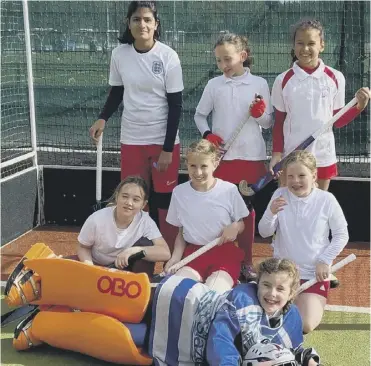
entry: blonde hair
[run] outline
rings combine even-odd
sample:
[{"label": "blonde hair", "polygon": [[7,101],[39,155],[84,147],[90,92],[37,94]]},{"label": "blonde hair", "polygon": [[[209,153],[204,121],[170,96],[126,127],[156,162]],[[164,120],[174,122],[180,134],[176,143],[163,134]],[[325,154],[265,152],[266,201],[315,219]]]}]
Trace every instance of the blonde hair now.
[{"label": "blonde hair", "polygon": [[220,152],[216,145],[205,139],[202,139],[202,140],[191,143],[191,144],[188,149],[187,154],[187,159],[189,154],[203,154],[210,157],[211,158],[216,162],[219,160],[220,156]]},{"label": "blonde hair", "polygon": [[[292,280],[291,286],[291,290],[290,295],[296,292],[298,288],[300,283],[300,279],[299,272],[295,263],[290,260],[286,259],[270,258],[263,261],[258,265],[257,270],[257,282],[259,283],[261,276],[266,273],[269,274],[275,274],[281,272],[287,273]],[[295,297],[292,297],[285,305],[283,308],[283,313],[287,312],[293,301]]]},{"label": "blonde hair", "polygon": [[112,195],[108,201],[107,206],[113,206],[117,204],[117,198],[123,186],[124,186],[128,184],[134,184],[138,186],[143,191],[144,197],[144,201],[148,200],[149,195],[149,191],[148,186],[145,180],[139,176],[128,176],[123,180],[119,183]]},{"label": "blonde hair", "polygon": [[299,150],[292,152],[285,160],[283,164],[283,170],[286,171],[287,167],[291,164],[295,163],[299,163],[305,166],[313,173],[317,172],[316,160],[313,154],[305,150]]},{"label": "blonde hair", "polygon": [[[289,165],[295,163],[299,163],[303,165],[309,169],[312,174],[315,174],[317,171],[316,160],[313,154],[305,150],[298,150],[293,152],[286,157],[282,167],[283,173],[279,178],[279,187],[286,187],[286,180],[287,169]],[[317,181],[315,181],[314,184],[315,187],[319,187]]]}]

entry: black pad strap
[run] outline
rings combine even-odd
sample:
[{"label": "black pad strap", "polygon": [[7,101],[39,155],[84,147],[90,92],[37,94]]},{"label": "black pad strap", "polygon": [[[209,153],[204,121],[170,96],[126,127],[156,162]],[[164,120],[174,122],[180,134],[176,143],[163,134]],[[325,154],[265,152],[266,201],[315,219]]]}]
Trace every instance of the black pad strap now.
[{"label": "black pad strap", "polygon": [[4,291],[5,296],[7,296],[8,295],[13,284],[16,278],[21,271],[24,267],[24,260],[27,258],[23,257],[19,263],[17,265],[9,277]]}]

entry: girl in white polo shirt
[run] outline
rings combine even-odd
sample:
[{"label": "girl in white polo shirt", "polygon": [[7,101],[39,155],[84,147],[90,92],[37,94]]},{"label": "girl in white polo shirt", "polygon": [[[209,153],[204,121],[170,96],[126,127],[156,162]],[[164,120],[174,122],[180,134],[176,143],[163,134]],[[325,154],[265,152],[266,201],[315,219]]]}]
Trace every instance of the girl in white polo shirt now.
[{"label": "girl in white polo shirt", "polygon": [[244,229],[243,219],[248,216],[249,212],[236,186],[213,176],[219,160],[219,149],[212,143],[204,139],[199,142],[192,143],[187,154],[187,164],[190,181],[179,185],[174,189],[167,218],[168,222],[179,229],[172,257],[165,266],[165,272],[173,265],[189,255],[204,245],[220,237],[220,244],[198,257],[179,270],[176,274],[206,283],[213,290],[222,293],[232,288],[237,283],[244,254],[243,250],[233,244],[237,237]]},{"label": "girl in white polo shirt", "polygon": [[[303,327],[305,334],[316,328],[321,321],[328,294],[331,265],[339,253],[343,250],[349,239],[346,220],[339,204],[334,196],[329,192],[316,188],[317,171],[316,166],[316,159],[309,151],[296,151],[285,160],[283,173],[287,186],[279,188],[275,191],[267,208],[258,226],[260,235],[265,238],[275,234],[272,245],[274,249],[274,256],[280,258],[286,258],[295,262],[298,266],[302,282],[312,279],[317,277],[318,282],[307,290],[297,296],[296,302],[303,319]],[[328,238],[331,229],[332,240]]]},{"label": "girl in white polo shirt", "polygon": [[121,122],[121,180],[130,175],[138,175],[144,178],[148,185],[153,182],[154,193],[152,202],[158,210],[160,228],[167,242],[172,247],[176,234],[166,222],[166,216],[173,188],[177,185],[180,160],[180,151],[178,129],[182,106],[182,92],[183,88],[182,71],[179,58],[176,52],[166,45],[158,41],[160,34],[160,23],[154,1],[132,1],[129,6],[126,20],[127,24],[125,32],[119,39],[121,44],[112,51],[109,82],[112,87],[105,105],[97,120],[90,129],[90,135],[96,141],[104,129],[106,122],[123,101],[124,107]]},{"label": "girl in white polo shirt", "polygon": [[[258,179],[266,173],[264,162],[266,158],[266,146],[262,134],[262,128],[266,129],[271,127],[273,121],[271,115],[272,111],[269,88],[266,80],[252,74],[249,68],[251,62],[250,51],[247,38],[234,34],[228,33],[221,36],[217,41],[214,50],[218,68],[224,74],[210,80],[207,84],[197,107],[195,117],[196,124],[202,136],[218,146],[229,139],[241,121],[246,120],[246,124],[235,141],[226,154],[215,172],[215,177],[237,184],[242,180],[252,183],[256,183]],[[254,240],[255,224],[255,212],[251,205],[250,198],[245,198],[251,214],[244,220],[245,229],[238,239],[239,245],[245,249],[245,263],[249,273],[252,259],[252,245]],[[212,131],[208,125],[207,117],[212,112]],[[250,111],[250,118],[246,118]]]},{"label": "girl in white polo shirt", "polygon": [[[135,176],[129,176],[118,185],[111,200],[111,205],[96,212],[89,216],[82,228],[78,237],[79,244],[78,251],[79,260],[91,264],[96,264],[104,266],[110,265],[114,263],[116,267],[122,269],[128,266],[128,260],[130,256],[139,252],[144,251],[144,260],[149,262],[166,261],[170,258],[170,251],[155,223],[150,217],[148,213],[142,210],[147,203],[148,195],[148,189],[146,183],[142,178]],[[142,238],[147,239],[150,245],[144,247],[139,244]]]},{"label": "girl in white polo shirt", "polygon": [[[307,19],[299,22],[293,28],[293,67],[278,76],[275,81],[272,90],[272,103],[275,109],[275,122],[273,130],[273,151],[270,166],[271,172],[274,165],[282,159],[282,153],[290,152],[317,130],[330,120],[332,116],[345,105],[345,80],[342,73],[324,64],[319,57],[320,53],[324,51],[324,31],[320,21]],[[318,184],[321,189],[328,190],[330,179],[337,175],[335,144],[333,131],[331,127],[327,132],[318,137],[308,148],[316,157],[318,170]],[[360,88],[356,94],[358,104],[336,122],[335,127],[339,128],[345,126],[358,116],[367,105],[370,97],[370,92],[368,88]]]}]

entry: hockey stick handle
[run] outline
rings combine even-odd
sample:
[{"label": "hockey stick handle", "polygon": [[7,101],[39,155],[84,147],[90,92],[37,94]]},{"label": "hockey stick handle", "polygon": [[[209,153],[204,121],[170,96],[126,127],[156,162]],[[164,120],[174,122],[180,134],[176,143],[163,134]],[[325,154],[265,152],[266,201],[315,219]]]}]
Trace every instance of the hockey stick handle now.
[{"label": "hockey stick handle", "polygon": [[250,117],[250,111],[248,111],[246,118],[239,123],[239,124],[233,132],[233,133],[226,143],[220,148],[221,152],[222,152],[219,159],[219,164],[224,158],[224,157],[232,145],[235,141],[245,125]]},{"label": "hockey stick handle", "polygon": [[103,133],[99,136],[98,140],[97,149],[97,157],[96,176],[96,201],[100,203],[102,196],[102,147]]},{"label": "hockey stick handle", "polygon": [[[323,127],[319,129],[299,145],[293,150],[286,154],[273,168],[274,175],[275,173],[276,175],[278,171],[282,170],[282,166],[286,157],[294,151],[306,149],[315,139],[323,133],[329,128],[340,118],[347,112],[355,105],[357,104],[357,99],[353,98],[350,102],[335,114]],[[266,186],[274,177],[271,172],[267,172],[256,184],[251,184],[251,189],[256,193]]]},{"label": "hockey stick handle", "polygon": [[[168,272],[171,272],[176,271],[188,264],[190,262],[214,247],[219,243],[220,239],[220,237],[217,238],[211,242],[205,245],[200,247],[201,248],[197,250],[177,263],[170,267]],[[163,277],[167,274],[164,271],[159,274],[160,277]]]},{"label": "hockey stick handle", "polygon": [[[337,263],[331,267],[331,273],[334,273],[346,265],[350,263],[356,259],[356,256],[353,254],[351,254]],[[296,295],[297,295],[306,290],[318,282],[316,278],[313,279],[308,281],[302,284],[297,291]]]}]

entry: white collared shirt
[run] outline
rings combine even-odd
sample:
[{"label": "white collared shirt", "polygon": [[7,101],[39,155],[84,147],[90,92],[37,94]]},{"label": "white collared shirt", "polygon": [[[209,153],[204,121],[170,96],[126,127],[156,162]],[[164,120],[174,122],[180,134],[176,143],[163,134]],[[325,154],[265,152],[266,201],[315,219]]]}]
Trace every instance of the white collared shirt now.
[{"label": "white collared shirt", "polygon": [[[320,59],[320,66],[311,74],[307,73],[295,63],[292,68],[277,76],[272,89],[272,103],[275,108],[282,112],[286,112],[286,117],[283,130],[284,136],[284,154],[290,152],[306,139],[325,124],[332,118],[334,110],[341,109],[345,104],[345,79],[342,73],[326,65]],[[314,141],[307,149],[315,155],[318,167],[325,167],[336,163],[335,142],[333,131],[331,127]]]},{"label": "white collared shirt", "polygon": [[[120,142],[124,144],[143,145],[155,144],[161,146],[164,142],[166,133],[168,113],[168,103],[166,94],[183,91],[183,82],[181,65],[177,53],[168,46],[157,40],[152,49],[145,53],[138,53],[132,45],[126,44],[121,44],[112,51],[109,84],[113,86],[124,86],[124,92],[123,97],[124,109],[121,120],[121,137]],[[179,137],[177,133],[175,144],[179,143]]]},{"label": "white collared shirt", "polygon": [[[258,226],[260,235],[265,238],[271,236],[275,233],[273,244],[274,252],[274,257],[291,259],[298,265],[302,279],[312,279],[314,276],[316,265],[319,261],[330,265],[339,253],[343,250],[349,239],[347,227],[347,223],[342,210],[338,202],[332,193],[315,188],[307,197],[300,198],[291,193],[287,187],[276,189]],[[281,196],[284,198],[287,204],[277,215],[273,215],[270,209],[273,200]],[[332,241],[329,240],[329,233],[331,229]]]},{"label": "white collared shirt", "polygon": [[186,242],[197,245],[205,245],[220,236],[225,227],[248,216],[249,212],[235,184],[218,179],[215,185],[210,191],[203,192],[197,191],[191,186],[190,181],[179,185],[174,188],[166,220],[169,223],[174,226],[183,227],[183,237]]},{"label": "white collared shirt", "polygon": [[[269,88],[265,79],[251,74],[248,67],[246,73],[240,77],[228,78],[223,75],[211,79],[207,84],[197,107],[195,117],[195,122],[202,136],[208,130],[210,130],[207,120],[208,115],[212,112],[212,132],[222,138],[225,143],[228,140],[242,120],[246,120],[246,124],[241,131],[239,135],[224,157],[225,160],[232,160],[236,159],[256,161],[262,160],[266,160],[266,146],[262,135],[261,128],[270,128],[273,122]],[[256,119],[252,117],[245,119],[248,115],[250,106],[256,94],[261,95],[265,101],[267,106],[265,112],[261,117]]]}]

